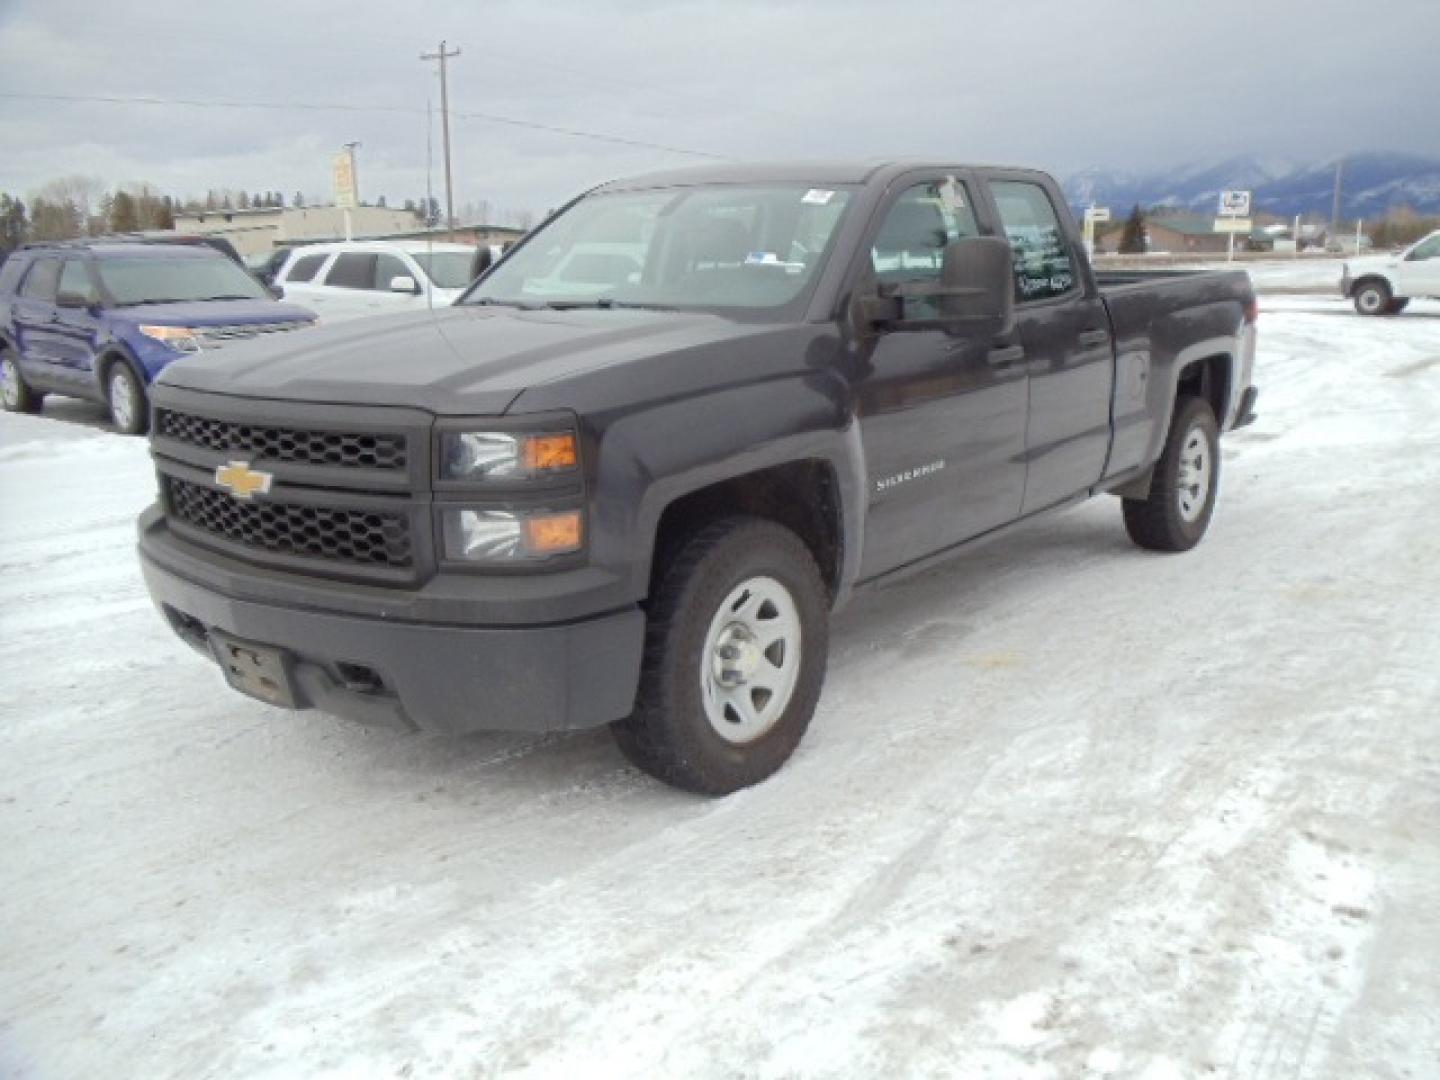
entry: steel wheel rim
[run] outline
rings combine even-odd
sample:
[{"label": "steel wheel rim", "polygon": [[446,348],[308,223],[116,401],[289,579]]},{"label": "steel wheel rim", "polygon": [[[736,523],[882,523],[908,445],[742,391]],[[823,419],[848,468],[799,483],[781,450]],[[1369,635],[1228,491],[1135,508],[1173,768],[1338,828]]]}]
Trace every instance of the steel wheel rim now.
[{"label": "steel wheel rim", "polygon": [[17,406],[19,398],[19,388],[18,375],[12,359],[6,358],[0,365],[0,398],[7,407],[13,408]]},{"label": "steel wheel rim", "polygon": [[128,428],[133,420],[134,404],[129,378],[122,372],[116,372],[109,380],[112,419],[120,428]]},{"label": "steel wheel rim", "polygon": [[1368,313],[1373,313],[1381,309],[1382,303],[1381,296],[1378,290],[1370,289],[1366,289],[1360,294],[1361,308]]},{"label": "steel wheel rim", "polygon": [[1180,516],[1188,523],[1192,523],[1200,517],[1208,500],[1213,461],[1210,444],[1202,428],[1195,426],[1190,429],[1185,438],[1180,455],[1177,491]]},{"label": "steel wheel rim", "polygon": [[799,609],[789,590],[773,577],[757,576],[743,581],[729,592],[711,619],[701,656],[701,694],[706,716],[715,733],[731,744],[749,743],[765,735],[778,723],[794,694],[802,660],[802,632]]}]

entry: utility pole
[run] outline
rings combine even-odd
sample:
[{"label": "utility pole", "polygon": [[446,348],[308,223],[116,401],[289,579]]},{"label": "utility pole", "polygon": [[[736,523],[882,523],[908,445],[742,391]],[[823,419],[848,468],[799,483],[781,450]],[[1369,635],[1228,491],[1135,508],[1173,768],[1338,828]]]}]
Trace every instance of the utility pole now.
[{"label": "utility pole", "polygon": [[1337,160],[1334,187],[1330,236],[1333,242],[1338,242],[1338,233],[1341,208],[1343,161],[1343,157]]},{"label": "utility pole", "polygon": [[447,60],[460,55],[461,50],[457,48],[448,52],[446,40],[441,40],[437,53],[431,54],[421,54],[422,61],[438,61],[441,91],[442,131],[446,195],[446,211],[447,229],[452,235],[455,227],[453,203],[453,192],[451,168],[451,154],[448,103]]}]

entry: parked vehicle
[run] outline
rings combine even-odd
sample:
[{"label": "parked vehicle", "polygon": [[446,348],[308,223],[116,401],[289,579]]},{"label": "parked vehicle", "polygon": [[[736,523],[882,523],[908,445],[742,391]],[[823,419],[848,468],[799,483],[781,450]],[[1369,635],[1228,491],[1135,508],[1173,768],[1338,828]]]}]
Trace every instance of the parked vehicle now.
[{"label": "parked vehicle", "polygon": [[[901,163],[883,165],[714,167],[608,183],[573,202],[515,249],[455,306],[426,317],[320,330],[211,365],[180,365],[157,388],[153,447],[161,497],[140,521],[140,558],[151,595],[177,634],[218,661],[232,686],[269,703],[436,732],[575,729],[610,723],[624,751],[646,771],[685,789],[723,794],[770,776],[796,748],[816,706],[826,664],[827,617],[859,588],[890,580],[1101,491],[1121,496],[1126,530],[1142,548],[1184,552],[1207,532],[1218,487],[1221,433],[1252,420],[1255,298],[1245,272],[1093,274],[1058,185],[1035,171]],[[623,259],[598,260],[570,296],[555,294],[556,269],[585,246],[634,232],[640,275]]]},{"label": "parked vehicle", "polygon": [[215,352],[235,341],[312,326],[315,314],[298,306],[278,303],[236,263],[207,246],[93,241],[27,246],[13,253],[0,268],[0,400],[9,411],[36,412],[49,392],[106,403],[116,430],[129,434],[144,433],[149,423],[149,385],[173,361],[187,355]]},{"label": "parked vehicle", "polygon": [[1358,313],[1369,316],[1400,314],[1415,296],[1440,298],[1440,231],[1436,231],[1397,254],[1350,259],[1343,266],[1340,287],[1342,295],[1352,300]]},{"label": "parked vehicle", "polygon": [[273,282],[287,298],[317,309],[328,323],[366,316],[430,309],[450,305],[473,280],[472,267],[476,254],[475,246],[445,243],[376,241],[318,244],[297,248]]}]

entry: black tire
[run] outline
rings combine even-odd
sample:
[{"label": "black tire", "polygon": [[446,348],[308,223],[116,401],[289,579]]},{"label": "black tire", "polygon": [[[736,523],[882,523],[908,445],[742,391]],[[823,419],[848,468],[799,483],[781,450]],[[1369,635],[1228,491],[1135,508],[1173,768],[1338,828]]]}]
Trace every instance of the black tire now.
[{"label": "black tire", "polygon": [[1366,316],[1377,316],[1389,313],[1392,297],[1391,291],[1385,282],[1376,280],[1364,281],[1354,289],[1353,296],[1354,307],[1357,313]]},{"label": "black tire", "polygon": [[1386,312],[1391,315],[1397,315],[1403,312],[1410,302],[1410,298],[1406,297],[1391,299]]},{"label": "black tire", "polygon": [[[734,516],[707,526],[677,549],[660,569],[649,609],[645,653],[635,710],[611,728],[623,753],[643,771],[675,787],[702,794],[723,795],[760,782],[781,768],[805,733],[817,703],[827,662],[829,596],[810,550],[793,532],[767,520]],[[705,711],[711,670],[723,661],[707,653],[707,639],[725,604],[741,587],[760,579],[781,585],[793,603],[799,626],[798,668],[789,697],[771,726],[751,741],[737,743],[722,735]]]},{"label": "black tire", "polygon": [[32,389],[24,379],[10,349],[0,346],[0,402],[6,411],[31,414],[39,412],[45,395]]},{"label": "black tire", "polygon": [[117,432],[126,435],[144,435],[149,429],[149,403],[143,384],[129,364],[122,360],[114,360],[104,369],[103,378],[104,393],[112,424]]},{"label": "black tire", "polygon": [[[1136,544],[1147,549],[1165,552],[1181,552],[1193,548],[1205,534],[1214,512],[1220,469],[1218,427],[1211,405],[1202,398],[1184,397],[1177,402],[1163,452],[1155,468],[1147,499],[1123,499],[1123,516],[1127,533]],[[1201,483],[1182,484],[1182,469],[1192,470],[1200,461],[1187,459],[1187,449],[1194,451],[1196,438],[1203,441],[1209,464]]]}]

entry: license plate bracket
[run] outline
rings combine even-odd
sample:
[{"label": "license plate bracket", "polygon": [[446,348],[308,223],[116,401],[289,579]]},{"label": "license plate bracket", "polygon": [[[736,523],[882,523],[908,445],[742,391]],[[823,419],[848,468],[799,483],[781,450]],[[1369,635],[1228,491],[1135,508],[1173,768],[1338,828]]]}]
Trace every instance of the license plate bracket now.
[{"label": "license plate bracket", "polygon": [[271,705],[293,709],[298,708],[288,654],[279,649],[238,640],[212,631],[209,636],[215,656],[227,681],[232,688]]}]

